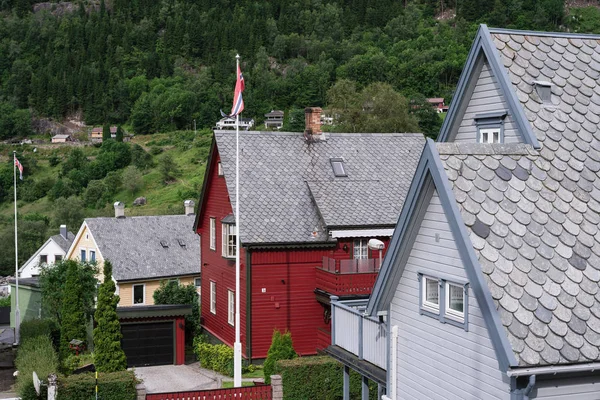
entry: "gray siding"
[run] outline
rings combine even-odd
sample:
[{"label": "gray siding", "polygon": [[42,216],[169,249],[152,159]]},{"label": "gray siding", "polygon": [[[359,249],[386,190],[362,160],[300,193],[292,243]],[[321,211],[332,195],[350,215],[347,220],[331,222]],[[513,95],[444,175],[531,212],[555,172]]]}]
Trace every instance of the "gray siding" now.
[{"label": "gray siding", "polygon": [[[495,399],[509,399],[510,385],[503,381],[503,375],[499,370],[493,347],[476,299],[469,289],[469,331],[465,332],[462,328],[441,323],[436,319],[419,314],[419,292],[418,273],[442,274],[449,279],[467,280],[465,271],[438,196],[434,193],[425,215],[391,305],[391,325],[399,326],[397,379],[399,399],[454,399],[458,400]],[[435,241],[435,233],[440,234],[440,242]]]},{"label": "gray siding", "polygon": [[600,399],[600,375],[575,378],[549,379],[545,381],[539,381],[530,397],[531,399],[542,400],[596,400]]},{"label": "gray siding", "polygon": [[[477,129],[474,117],[478,114],[497,111],[508,111],[508,105],[501,91],[497,80],[493,75],[488,62],[486,61],[481,61],[483,64],[478,78],[475,85],[464,114],[459,123],[458,131],[454,139],[457,142],[473,142],[477,140]],[[509,115],[505,118],[504,125],[504,143],[514,143],[523,142],[511,115]]]}]

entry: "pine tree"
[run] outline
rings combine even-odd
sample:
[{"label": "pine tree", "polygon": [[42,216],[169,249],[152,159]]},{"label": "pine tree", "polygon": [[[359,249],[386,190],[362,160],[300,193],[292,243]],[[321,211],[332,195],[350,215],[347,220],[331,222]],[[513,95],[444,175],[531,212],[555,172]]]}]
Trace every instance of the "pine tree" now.
[{"label": "pine tree", "polygon": [[104,142],[109,139],[111,139],[110,125],[108,124],[104,124],[103,129],[102,137],[103,141]]},{"label": "pine tree", "polygon": [[276,373],[276,365],[277,361],[282,360],[293,359],[297,357],[297,353],[294,350],[290,331],[283,334],[279,331],[275,329],[272,339],[272,343],[268,351],[266,360],[265,361],[263,369],[265,378],[265,383],[270,385],[272,375]]},{"label": "pine tree", "polygon": [[94,316],[97,326],[93,332],[93,336],[95,349],[94,358],[95,366],[99,372],[113,372],[125,370],[127,366],[126,357],[124,352],[121,347],[121,342],[122,336],[116,310],[117,305],[119,301],[119,296],[115,294],[116,287],[112,277],[112,266],[110,261],[104,261],[104,280],[99,289],[97,308]]},{"label": "pine tree", "polygon": [[116,136],[116,141],[119,142],[123,142],[123,140],[124,134],[122,129],[120,125],[117,127]]},{"label": "pine tree", "polygon": [[64,359],[72,352],[69,348],[69,342],[74,339],[80,340],[85,342],[87,337],[86,330],[86,319],[84,309],[83,294],[83,286],[79,278],[78,264],[74,261],[70,261],[68,266],[63,297],[61,313],[62,321],[61,320],[60,349],[61,358]]}]

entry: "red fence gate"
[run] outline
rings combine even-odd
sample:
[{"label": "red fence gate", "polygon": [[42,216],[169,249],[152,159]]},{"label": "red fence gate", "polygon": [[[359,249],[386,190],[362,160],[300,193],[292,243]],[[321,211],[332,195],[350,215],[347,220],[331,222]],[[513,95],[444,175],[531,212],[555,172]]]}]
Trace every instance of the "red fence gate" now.
[{"label": "red fence gate", "polygon": [[196,391],[161,393],[146,394],[146,400],[237,400],[241,399],[248,400],[272,400],[272,390],[271,385],[262,385],[258,386],[235,388],[219,389]]}]

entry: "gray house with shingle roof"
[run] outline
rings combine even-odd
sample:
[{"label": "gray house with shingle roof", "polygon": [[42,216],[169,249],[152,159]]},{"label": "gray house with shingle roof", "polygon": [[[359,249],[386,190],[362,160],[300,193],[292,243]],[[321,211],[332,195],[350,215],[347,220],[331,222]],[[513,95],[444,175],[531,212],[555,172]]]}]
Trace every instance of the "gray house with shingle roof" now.
[{"label": "gray house with shingle roof", "polygon": [[[363,303],[334,303],[334,339],[329,351],[346,364],[371,379],[375,365],[386,372],[387,398],[504,399],[600,399],[600,191],[600,142],[597,129],[600,121],[600,36],[491,29],[481,25],[438,140],[442,143],[427,142],[371,298]],[[371,349],[376,339],[363,331],[374,323],[387,346]],[[363,327],[353,340],[345,333],[352,328],[351,320]]]}]

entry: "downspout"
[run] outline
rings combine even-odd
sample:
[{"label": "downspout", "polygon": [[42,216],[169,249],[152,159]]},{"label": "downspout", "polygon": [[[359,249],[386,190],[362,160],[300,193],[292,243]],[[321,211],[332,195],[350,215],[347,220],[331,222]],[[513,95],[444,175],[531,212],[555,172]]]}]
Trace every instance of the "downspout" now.
[{"label": "downspout", "polygon": [[390,388],[390,392],[386,395],[382,396],[382,400],[395,400],[397,397],[397,342],[399,334],[399,329],[397,325],[394,325],[391,329],[391,345],[390,364],[390,382],[387,384]]},{"label": "downspout", "polygon": [[523,390],[523,400],[529,400],[529,395],[530,393],[533,389],[536,383],[536,375],[530,375],[528,384]]}]

